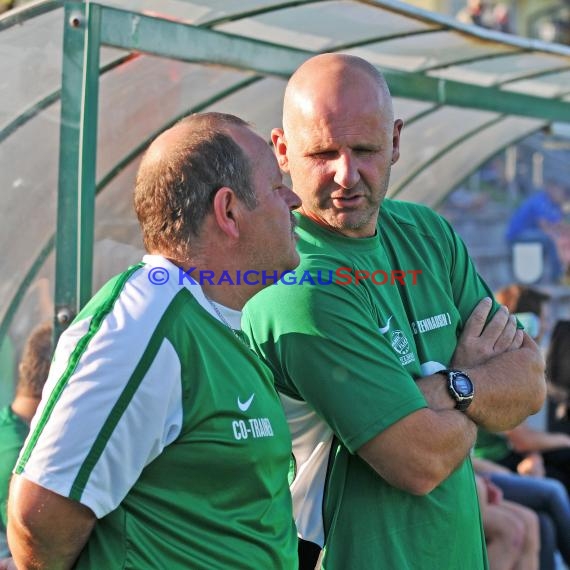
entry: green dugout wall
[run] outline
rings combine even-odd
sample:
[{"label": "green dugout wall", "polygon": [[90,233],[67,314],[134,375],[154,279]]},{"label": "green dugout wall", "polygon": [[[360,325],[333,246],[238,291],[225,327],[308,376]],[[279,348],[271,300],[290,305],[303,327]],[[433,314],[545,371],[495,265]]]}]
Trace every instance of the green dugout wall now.
[{"label": "green dugout wall", "polygon": [[206,109],[233,112],[254,123],[263,135],[280,122],[280,106],[286,79],[301,62],[317,52],[340,51],[363,56],[384,71],[395,99],[396,114],[405,120],[402,156],[393,171],[390,195],[434,206],[462,180],[502,148],[546,126],[570,122],[570,50],[565,47],[526,40],[463,25],[397,1],[353,0],[138,0],[75,2],[46,0],[0,16],[0,186],[3,207],[0,214],[0,345],[9,336],[17,351],[32,325],[55,314],[60,327],[65,326],[100,283],[138,258],[142,246],[131,206],[132,184],[140,155],[154,136],[186,114]]}]

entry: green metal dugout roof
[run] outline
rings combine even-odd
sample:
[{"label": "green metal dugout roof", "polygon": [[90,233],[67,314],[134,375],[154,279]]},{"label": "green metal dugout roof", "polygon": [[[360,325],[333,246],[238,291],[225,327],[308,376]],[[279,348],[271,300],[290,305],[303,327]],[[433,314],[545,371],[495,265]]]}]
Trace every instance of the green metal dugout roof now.
[{"label": "green metal dugout roof", "polygon": [[393,170],[389,195],[433,205],[500,149],[552,123],[570,123],[570,48],[518,38],[465,25],[394,0],[189,0],[104,0],[100,2],[39,1],[0,17],[0,182],[3,204],[0,227],[0,343],[9,336],[17,347],[33,325],[53,314],[54,301],[63,325],[103,281],[137,259],[142,245],[130,201],[134,177],[141,153],[156,134],[187,113],[207,109],[233,112],[254,123],[260,133],[267,135],[279,122],[285,80],[300,63],[315,52],[338,51],[360,55],[384,71],[395,99],[396,114],[405,120],[401,159]]}]

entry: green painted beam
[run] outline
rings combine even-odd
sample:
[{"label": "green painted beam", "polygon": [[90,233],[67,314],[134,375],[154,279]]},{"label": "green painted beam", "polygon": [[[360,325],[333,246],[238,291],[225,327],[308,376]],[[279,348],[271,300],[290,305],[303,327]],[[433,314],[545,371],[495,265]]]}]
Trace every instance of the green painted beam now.
[{"label": "green painted beam", "polygon": [[78,199],[79,222],[78,233],[78,262],[79,270],[77,288],[77,310],[83,307],[92,296],[92,270],[94,231],[97,139],[100,49],[101,11],[97,4],[87,4],[87,29],[85,51],[85,60],[83,74],[83,102],[81,115],[79,180]]},{"label": "green painted beam", "polygon": [[560,122],[570,122],[570,103],[504,91],[496,88],[484,87],[436,78],[428,77],[418,73],[408,74],[383,71],[394,96],[406,97],[459,107],[491,111],[501,113]]},{"label": "green painted beam", "polygon": [[255,71],[260,73],[287,77],[304,61],[313,54],[303,50],[280,46],[267,42],[248,39],[169,20],[102,6],[102,18],[101,41],[106,45],[126,49],[132,49],[165,57],[186,61],[225,65],[235,68]]},{"label": "green painted beam", "polygon": [[62,74],[62,89],[57,223],[56,229],[55,322],[56,335],[66,327],[90,296],[95,184],[99,60],[99,46],[100,6],[93,4],[84,4],[80,2],[66,2],[64,26],[64,56]]},{"label": "green painted beam", "polygon": [[56,235],[55,306],[56,318],[54,323],[56,334],[62,330],[73,317],[76,311],[76,275],[78,270],[77,257],[77,222],[78,203],[77,192],[79,173],[79,128],[81,113],[82,72],[84,56],[85,30],[82,26],[72,27],[69,22],[71,17],[81,17],[84,22],[86,15],[85,9],[76,5],[67,4],[65,12],[63,46],[62,90],[58,192]]},{"label": "green painted beam", "polygon": [[[288,77],[301,63],[314,54],[309,51],[286,47],[201,28],[186,24],[132,13],[112,8],[102,7],[102,43],[125,49],[133,49],[186,61],[226,65],[235,68],[252,70],[258,73]],[[451,105],[544,119],[549,121],[570,122],[570,103],[502,91],[498,89],[484,87],[425,76],[421,73],[407,73],[390,70],[383,70],[393,95]]]}]

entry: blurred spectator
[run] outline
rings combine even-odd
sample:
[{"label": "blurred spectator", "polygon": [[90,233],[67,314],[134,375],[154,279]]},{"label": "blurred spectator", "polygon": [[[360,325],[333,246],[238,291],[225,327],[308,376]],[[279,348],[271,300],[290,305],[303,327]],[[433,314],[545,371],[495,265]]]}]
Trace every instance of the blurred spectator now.
[{"label": "blurred spectator", "polygon": [[509,9],[505,4],[501,3],[494,5],[488,3],[481,0],[468,0],[466,6],[457,14],[456,18],[461,22],[467,24],[471,24],[507,33],[511,33]]},{"label": "blurred spectator", "polygon": [[34,0],[0,0],[0,15],[9,10],[15,8],[22,6],[33,1]]},{"label": "blurred spectator", "polygon": [[449,195],[448,200],[448,204],[454,208],[463,211],[476,211],[482,208],[488,201],[487,195],[480,192],[470,190],[465,187],[461,186]]},{"label": "blurred spectator", "polygon": [[524,201],[512,215],[506,234],[506,240],[510,245],[520,242],[536,242],[542,244],[546,265],[546,274],[550,280],[557,282],[561,279],[564,270],[558,249],[558,240],[565,234],[570,233],[570,227],[564,220],[563,205],[566,199],[566,192],[564,186],[556,180],[550,179],[545,181],[544,190],[536,192]]},{"label": "blurred spectator", "polygon": [[0,0],[0,15],[6,12],[11,9],[13,4],[13,0]]},{"label": "blurred spectator", "polygon": [[524,507],[503,499],[503,495],[500,489],[487,478],[476,475],[477,488],[482,516],[483,527],[485,535],[490,570],[516,569],[521,570],[538,570],[539,566],[539,544],[540,546],[538,519],[535,513]]},{"label": "blurred spectator", "polygon": [[570,435],[563,433],[554,433],[538,431],[523,424],[503,434],[490,433],[483,429],[479,429],[475,450],[475,456],[493,461],[509,469],[522,475],[528,475],[541,477],[545,475],[556,479],[565,485],[566,489],[570,492]]},{"label": "blurred spectator", "polygon": [[570,433],[570,321],[564,320],[556,323],[552,333],[546,361],[546,370],[550,396],[548,425],[550,430],[559,432]]},{"label": "blurred spectator", "polygon": [[500,3],[495,5],[492,12],[492,28],[498,31],[505,33],[511,33],[510,16],[508,6],[502,3]]},{"label": "blurred spectator", "polygon": [[517,284],[511,284],[502,288],[495,293],[496,300],[501,304],[506,306],[510,312],[516,314],[519,319],[525,327],[526,331],[539,345],[547,331],[549,318],[547,301],[551,298],[549,295],[531,287]]},{"label": "blurred spectator", "polygon": [[491,28],[493,24],[493,15],[492,10],[489,5],[481,0],[467,0],[467,5],[457,14],[456,18],[461,22],[467,24],[472,24],[488,28]]},{"label": "blurred spectator", "polygon": [[555,556],[555,551],[559,550],[566,563],[570,565],[570,509],[570,499],[566,490],[560,482],[550,478],[522,476],[514,473],[502,466],[491,461],[478,458],[472,458],[473,466],[476,473],[489,478],[502,492],[505,499],[516,503],[535,511],[539,517],[540,531],[540,570],[552,570],[556,567]]},{"label": "blurred spectator", "polygon": [[6,542],[6,507],[10,477],[12,471],[29,430],[29,425],[40,401],[43,387],[48,376],[52,351],[52,326],[47,322],[34,329],[25,344],[18,372],[18,381],[16,387],[16,394],[12,404],[0,409],[0,559],[9,555]]},{"label": "blurred spectator", "polygon": [[[502,434],[491,433],[479,428],[474,456],[492,461],[522,475],[529,475],[543,477],[545,474],[562,482],[568,491],[570,487],[570,435],[563,433],[553,433],[538,431],[524,423]],[[496,292],[496,300],[505,305],[511,313],[533,314],[539,317],[540,323],[534,336],[535,340],[539,341],[545,329],[545,309],[548,296],[528,287],[512,284]]]}]

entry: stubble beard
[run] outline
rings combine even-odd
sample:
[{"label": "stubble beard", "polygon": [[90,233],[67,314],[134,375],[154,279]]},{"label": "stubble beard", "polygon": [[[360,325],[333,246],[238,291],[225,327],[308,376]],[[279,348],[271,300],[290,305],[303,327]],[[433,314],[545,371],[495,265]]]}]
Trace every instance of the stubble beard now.
[{"label": "stubble beard", "polygon": [[375,216],[377,222],[380,209],[386,195],[389,181],[389,172],[384,187],[384,188],[378,199],[373,201],[371,199],[372,193],[370,192],[365,196],[366,200],[366,207],[361,210],[349,211],[342,222],[338,219],[344,212],[335,209],[334,207],[326,208],[317,205],[323,219],[332,227],[339,231],[345,230],[356,231],[360,230],[368,225]]}]

